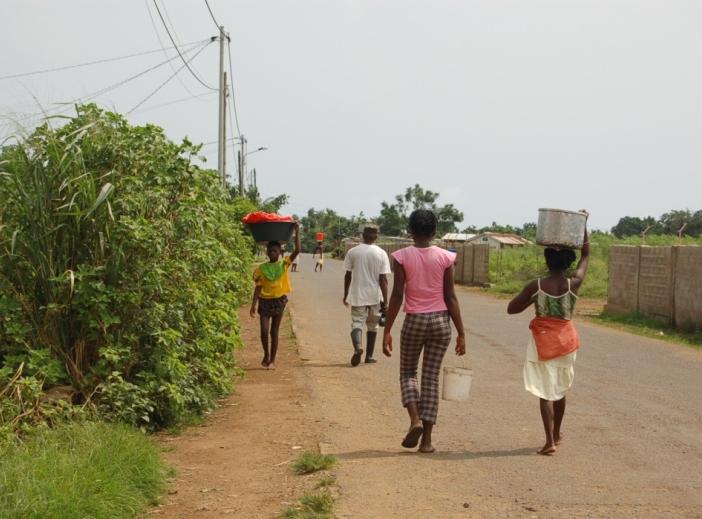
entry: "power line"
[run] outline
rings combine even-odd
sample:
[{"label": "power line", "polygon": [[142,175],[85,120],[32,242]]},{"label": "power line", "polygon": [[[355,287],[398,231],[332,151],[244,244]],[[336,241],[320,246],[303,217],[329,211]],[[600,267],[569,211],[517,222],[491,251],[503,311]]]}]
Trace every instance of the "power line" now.
[{"label": "power line", "polygon": [[[166,18],[170,26],[173,35],[176,41],[178,46],[182,46],[181,38],[180,39],[176,30],[175,25],[172,20],[169,13],[166,0],[159,0]],[[198,76],[203,76],[200,72],[195,66],[194,64],[190,64],[192,69]]]},{"label": "power line", "polygon": [[[71,104],[87,101],[106,93],[144,75],[178,58],[178,56],[174,56],[130,77],[108,86],[93,93],[71,101]],[[198,49],[197,54],[198,54],[213,41],[212,39],[207,41]],[[195,49],[190,49],[185,53],[187,54],[193,51]],[[179,56],[183,56],[179,54]]]},{"label": "power line", "polygon": [[[10,75],[0,76],[0,80],[10,79],[24,77],[46,73],[56,72],[66,70],[110,62],[157,53],[167,49],[161,49],[152,50],[126,55],[102,59],[71,65],[57,67]],[[208,40],[199,40],[201,41],[192,42],[185,44],[184,47],[191,47]],[[170,47],[168,49],[172,49],[176,47]]]},{"label": "power line", "polygon": [[232,99],[231,105],[233,105],[234,115],[234,119],[236,124],[237,132],[237,136],[241,137],[240,125],[239,124],[235,93],[233,83],[234,85],[234,77],[232,64],[231,53],[231,41],[228,37],[227,41],[228,47],[228,55],[230,78],[230,87]]},{"label": "power line", "polygon": [[208,0],[204,0],[210,15],[214,23],[218,30],[220,28],[220,24],[217,21],[209,4]]},{"label": "power line", "polygon": [[[43,115],[47,117],[50,115],[59,115],[71,109],[76,103],[83,103],[115,89],[121,86],[147,74],[178,58],[177,55],[170,58],[148,68],[138,73],[79,98],[76,98],[69,102],[58,104],[63,104],[68,105],[63,108],[52,113],[48,113],[44,111],[29,114],[22,119],[27,119],[39,115]],[[201,50],[214,41],[214,38],[206,41],[199,50]],[[184,53],[188,54],[195,49],[189,49]]]},{"label": "power line", "polygon": [[[161,39],[160,34],[157,27],[153,16],[152,15],[151,10],[149,6],[149,0],[144,0],[150,20],[151,24],[153,28],[160,46],[163,50],[164,56],[168,57],[167,52]],[[181,86],[192,96],[196,95],[192,92],[178,74],[177,79]],[[172,71],[176,70],[171,62],[169,65]]]},{"label": "power line", "polygon": [[208,96],[212,95],[216,92],[210,91],[203,93],[199,94],[195,94],[167,102],[162,103],[153,105],[150,105],[135,111],[135,113],[140,113],[180,103],[192,100],[193,99],[197,99]]},{"label": "power line", "polygon": [[196,58],[211,42],[203,46],[178,69],[155,89],[149,94],[141,101],[125,114],[128,115],[135,111],[135,110],[141,106],[152,97],[159,91],[179,73],[188,63]]},{"label": "power line", "polygon": [[202,85],[211,90],[217,90],[203,81],[192,69],[188,64],[177,45],[169,29],[158,5],[157,0],[154,0],[154,4],[161,20],[172,43],[174,47],[178,53],[181,59],[186,66],[190,72]]}]

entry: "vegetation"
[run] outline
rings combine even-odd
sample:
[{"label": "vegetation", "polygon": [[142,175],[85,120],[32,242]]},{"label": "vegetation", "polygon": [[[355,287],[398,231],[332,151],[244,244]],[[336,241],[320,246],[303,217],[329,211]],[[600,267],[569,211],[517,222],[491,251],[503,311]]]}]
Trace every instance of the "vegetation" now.
[{"label": "vegetation", "polygon": [[611,231],[616,237],[640,236],[645,230],[648,235],[668,234],[675,235],[683,228],[682,235],[693,237],[698,237],[702,235],[702,209],[694,212],[687,210],[672,210],[657,219],[650,216],[642,218],[626,216],[621,218]]},{"label": "vegetation", "polygon": [[437,203],[440,193],[425,189],[416,184],[407,188],[404,194],[396,195],[394,203],[382,202],[380,214],[376,220],[380,227],[381,233],[391,236],[400,236],[406,234],[409,215],[412,211],[420,208],[433,210],[438,218],[437,234],[440,236],[448,232],[457,232],[456,223],[463,220],[463,214],[452,203],[440,207]]},{"label": "vegetation", "polygon": [[235,309],[248,294],[251,241],[241,231],[239,221],[248,204],[231,200],[215,171],[203,170],[190,162],[200,148],[187,140],[174,144],[155,126],[132,127],[120,116],[90,105],[78,107],[76,116],[58,129],[43,124],[24,141],[0,148],[0,323],[0,386],[15,396],[9,405],[3,402],[0,425],[5,432],[23,426],[19,416],[40,420],[47,416],[38,395],[52,386],[71,385],[71,401],[98,411],[102,417],[150,429],[165,426],[210,408],[217,396],[229,390],[234,349],[240,344]]},{"label": "vegetation", "polygon": [[[543,254],[543,247],[533,245],[499,251],[490,251],[490,280],[493,285],[490,290],[501,293],[516,294],[530,281],[547,274]],[[612,245],[641,245],[641,239],[637,237],[618,239],[610,234],[598,232],[592,232],[590,247],[591,252],[590,265],[586,279],[580,291],[579,295],[590,298],[607,298],[608,272],[609,250]],[[675,236],[667,235],[654,235],[646,238],[646,245],[671,245],[675,244],[702,245],[702,239],[687,237],[680,240]]]},{"label": "vegetation", "polygon": [[168,473],[157,450],[145,435],[127,426],[111,424],[84,422],[42,430],[19,446],[7,444],[0,450],[0,508],[2,517],[25,518],[44,517],[72,519],[77,517],[110,518],[132,517],[147,505],[155,503],[165,489]]},{"label": "vegetation", "polygon": [[295,216],[296,219],[300,220],[302,227],[301,241],[303,251],[312,253],[315,249],[317,244],[316,232],[325,232],[324,248],[325,252],[334,252],[339,250],[341,246],[341,240],[346,237],[359,236],[359,225],[366,220],[362,212],[357,216],[345,217],[338,214],[334,211],[330,209],[319,210],[309,209],[306,215],[301,217]]},{"label": "vegetation", "polygon": [[334,517],[333,512],[334,498],[327,490],[316,493],[305,493],[297,505],[292,507],[288,507],[282,510],[281,515],[284,519],[330,519]]},{"label": "vegetation", "polygon": [[335,465],[338,461],[335,456],[328,455],[324,455],[310,451],[306,451],[299,456],[291,465],[292,470],[298,474],[307,474],[328,469]]},{"label": "vegetation", "polygon": [[630,332],[645,336],[659,339],[680,344],[684,344],[698,348],[702,348],[702,331],[687,331],[675,329],[669,325],[660,322],[653,318],[637,313],[622,315],[616,315],[603,313],[595,318],[596,322],[610,326],[623,329]]}]

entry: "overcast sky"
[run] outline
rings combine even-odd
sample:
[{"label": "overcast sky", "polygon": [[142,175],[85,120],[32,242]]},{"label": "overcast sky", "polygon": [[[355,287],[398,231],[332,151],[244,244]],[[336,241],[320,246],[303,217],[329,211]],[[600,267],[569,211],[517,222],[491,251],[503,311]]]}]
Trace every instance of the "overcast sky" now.
[{"label": "overcast sky", "polygon": [[[334,209],[343,214],[377,215],[381,204],[414,183],[441,193],[440,202],[453,203],[465,214],[464,225],[535,222],[538,207],[589,208],[593,228],[608,229],[622,216],[657,216],[673,208],[702,209],[702,2],[667,0],[557,0],[473,1],[209,0],[215,15],[231,36],[239,122],[251,150],[266,144],[270,150],[249,155],[248,166],[257,169],[259,186],[265,196],[287,192],[292,198],[284,212],[305,213],[309,207]],[[159,49],[159,43],[147,9],[148,4],[164,45],[171,46],[150,0],[2,0],[0,19],[0,76]],[[165,59],[162,52],[141,57],[62,72],[0,81],[0,113],[17,117],[37,111],[37,102],[48,110],[127,78]],[[209,95],[166,106],[157,105],[209,92],[185,71],[128,117],[135,124],[150,122],[163,126],[171,138],[210,142],[217,138],[217,95]],[[163,0],[180,43],[204,40],[217,32],[203,0]],[[173,72],[166,65],[96,99],[101,105],[127,113]],[[206,83],[217,85],[218,50],[216,42],[205,49],[192,63]],[[207,146],[211,166],[216,168],[216,146]],[[3,123],[0,132],[5,135],[12,126]],[[230,154],[230,175],[235,162]]]}]

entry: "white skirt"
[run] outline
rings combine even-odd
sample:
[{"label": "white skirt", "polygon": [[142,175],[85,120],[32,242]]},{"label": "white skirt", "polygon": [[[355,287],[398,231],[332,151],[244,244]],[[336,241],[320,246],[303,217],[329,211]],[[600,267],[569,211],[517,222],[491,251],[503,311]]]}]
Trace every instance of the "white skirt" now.
[{"label": "white skirt", "polygon": [[523,370],[524,385],[526,390],[536,396],[545,400],[554,401],[562,399],[571,387],[574,379],[574,363],[578,352],[574,351],[564,356],[546,361],[539,360],[535,342],[531,333],[526,352],[526,358]]}]

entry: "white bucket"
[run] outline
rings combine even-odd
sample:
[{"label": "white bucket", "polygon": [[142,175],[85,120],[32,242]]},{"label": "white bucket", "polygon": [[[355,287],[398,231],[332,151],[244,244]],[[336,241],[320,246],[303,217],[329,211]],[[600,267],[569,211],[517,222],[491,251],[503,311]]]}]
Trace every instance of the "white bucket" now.
[{"label": "white bucket", "polygon": [[473,372],[472,370],[464,367],[453,367],[445,366],[443,369],[443,378],[442,399],[459,402],[468,400],[471,387]]}]

